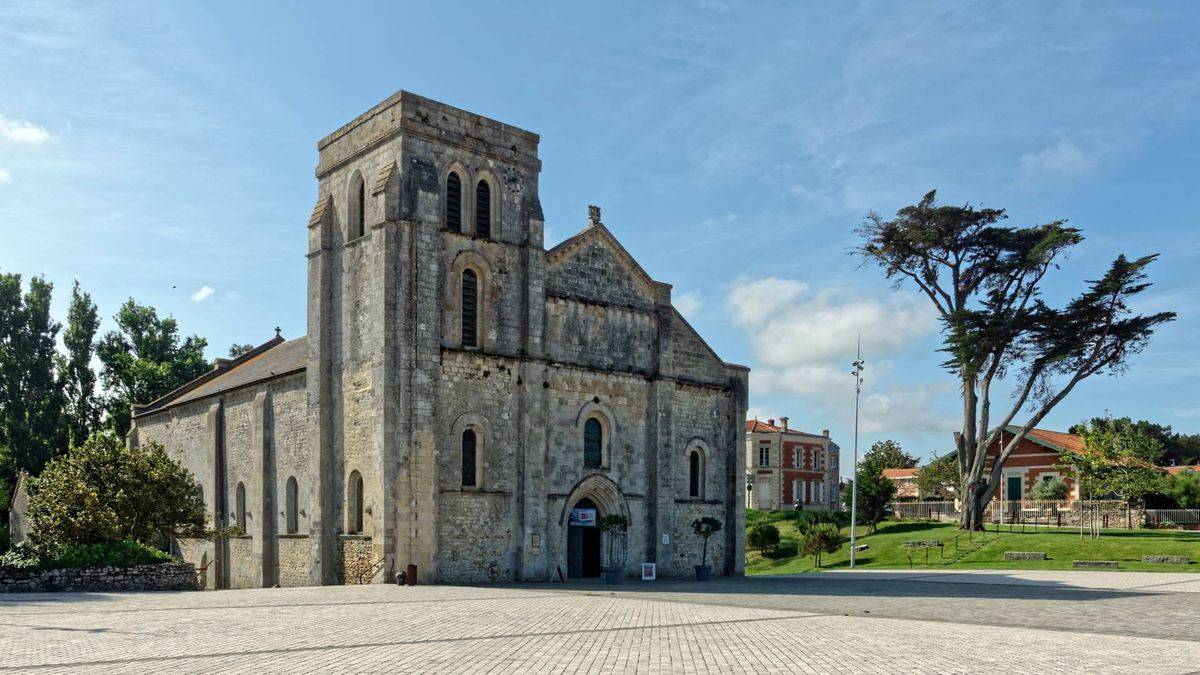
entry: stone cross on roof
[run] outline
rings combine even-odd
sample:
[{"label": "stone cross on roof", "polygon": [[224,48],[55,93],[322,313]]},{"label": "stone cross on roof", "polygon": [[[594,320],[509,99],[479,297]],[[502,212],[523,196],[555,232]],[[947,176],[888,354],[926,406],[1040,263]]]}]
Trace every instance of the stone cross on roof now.
[{"label": "stone cross on roof", "polygon": [[601,210],[599,206],[593,205],[588,205],[589,221],[589,226],[594,226],[601,223]]}]

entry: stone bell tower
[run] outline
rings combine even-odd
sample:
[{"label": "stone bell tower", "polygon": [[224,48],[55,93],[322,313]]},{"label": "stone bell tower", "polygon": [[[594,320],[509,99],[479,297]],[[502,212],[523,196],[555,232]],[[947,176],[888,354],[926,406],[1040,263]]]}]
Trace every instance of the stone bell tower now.
[{"label": "stone bell tower", "polygon": [[[540,166],[537,135],[406,92],[399,92],[318,142],[318,199],[309,222],[307,384],[310,480],[316,497],[311,504],[311,582],[343,583],[360,567],[378,565],[393,572],[415,562],[423,579],[434,579],[438,568],[439,440],[450,423],[440,414],[457,394],[442,387],[442,350],[469,350],[516,357],[541,357],[545,303],[543,221],[537,189]],[[465,334],[454,306],[460,291],[456,275],[466,266],[479,270],[481,292],[479,335]]]}]

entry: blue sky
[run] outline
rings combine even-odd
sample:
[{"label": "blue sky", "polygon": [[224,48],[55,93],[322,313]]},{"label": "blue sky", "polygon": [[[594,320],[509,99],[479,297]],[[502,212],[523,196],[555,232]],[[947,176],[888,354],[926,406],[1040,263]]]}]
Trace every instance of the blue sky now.
[{"label": "blue sky", "polygon": [[232,342],[262,342],[278,324],[289,337],[305,331],[305,223],[315,197],[315,141],[401,88],[538,132],[542,138],[541,193],[550,245],[584,227],[587,203],[603,205],[605,222],[655,277],[673,284],[678,306],[724,358],[752,366],[751,414],[791,417],[793,427],[830,430],[844,449],[851,445],[853,392],[848,367],[860,331],[868,367],[863,403],[863,444],[891,436],[922,457],[947,448],[958,421],[954,383],[937,366],[937,325],[912,289],[895,290],[849,255],[854,228],[868,211],[891,213],[935,187],[945,201],[1007,207],[1014,225],[1069,218],[1088,238],[1054,275],[1047,296],[1059,302],[1101,272],[1115,254],[1163,253],[1140,308],[1180,312],[1122,377],[1088,380],[1043,425],[1058,429],[1106,410],[1200,431],[1200,323],[1191,311],[1199,299],[1200,11],[1191,3],[756,3],[745,7],[713,0],[689,3],[632,3],[604,10],[575,3],[333,4],[299,3],[5,3],[0,6],[0,270],[43,274],[56,284],[60,317],[74,277],[93,294],[107,320],[127,296],[152,305],[210,341],[210,356],[221,356]]}]

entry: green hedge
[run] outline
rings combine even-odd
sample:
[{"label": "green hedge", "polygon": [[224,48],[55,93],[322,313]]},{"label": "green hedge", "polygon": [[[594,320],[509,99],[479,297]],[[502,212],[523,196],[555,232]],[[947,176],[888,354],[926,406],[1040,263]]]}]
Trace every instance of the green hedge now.
[{"label": "green hedge", "polygon": [[19,544],[0,557],[0,568],[5,568],[34,571],[39,570],[96,567],[125,567],[176,561],[169,554],[133,541],[122,541],[93,544],[74,544],[58,549],[27,543]]}]

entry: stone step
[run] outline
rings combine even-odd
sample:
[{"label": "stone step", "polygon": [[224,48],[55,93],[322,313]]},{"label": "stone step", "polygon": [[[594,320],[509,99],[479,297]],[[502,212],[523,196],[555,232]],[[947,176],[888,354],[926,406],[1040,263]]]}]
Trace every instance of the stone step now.
[{"label": "stone step", "polygon": [[1154,563],[1177,564],[1186,565],[1191,563],[1190,556],[1174,555],[1147,555],[1142,557],[1142,563]]},{"label": "stone step", "polygon": [[1004,551],[1004,558],[1006,561],[1011,560],[1046,560],[1048,555],[1044,552],[1024,551]]},{"label": "stone step", "polygon": [[1074,568],[1091,568],[1114,569],[1119,567],[1118,561],[1084,560],[1076,560],[1072,562]]}]

